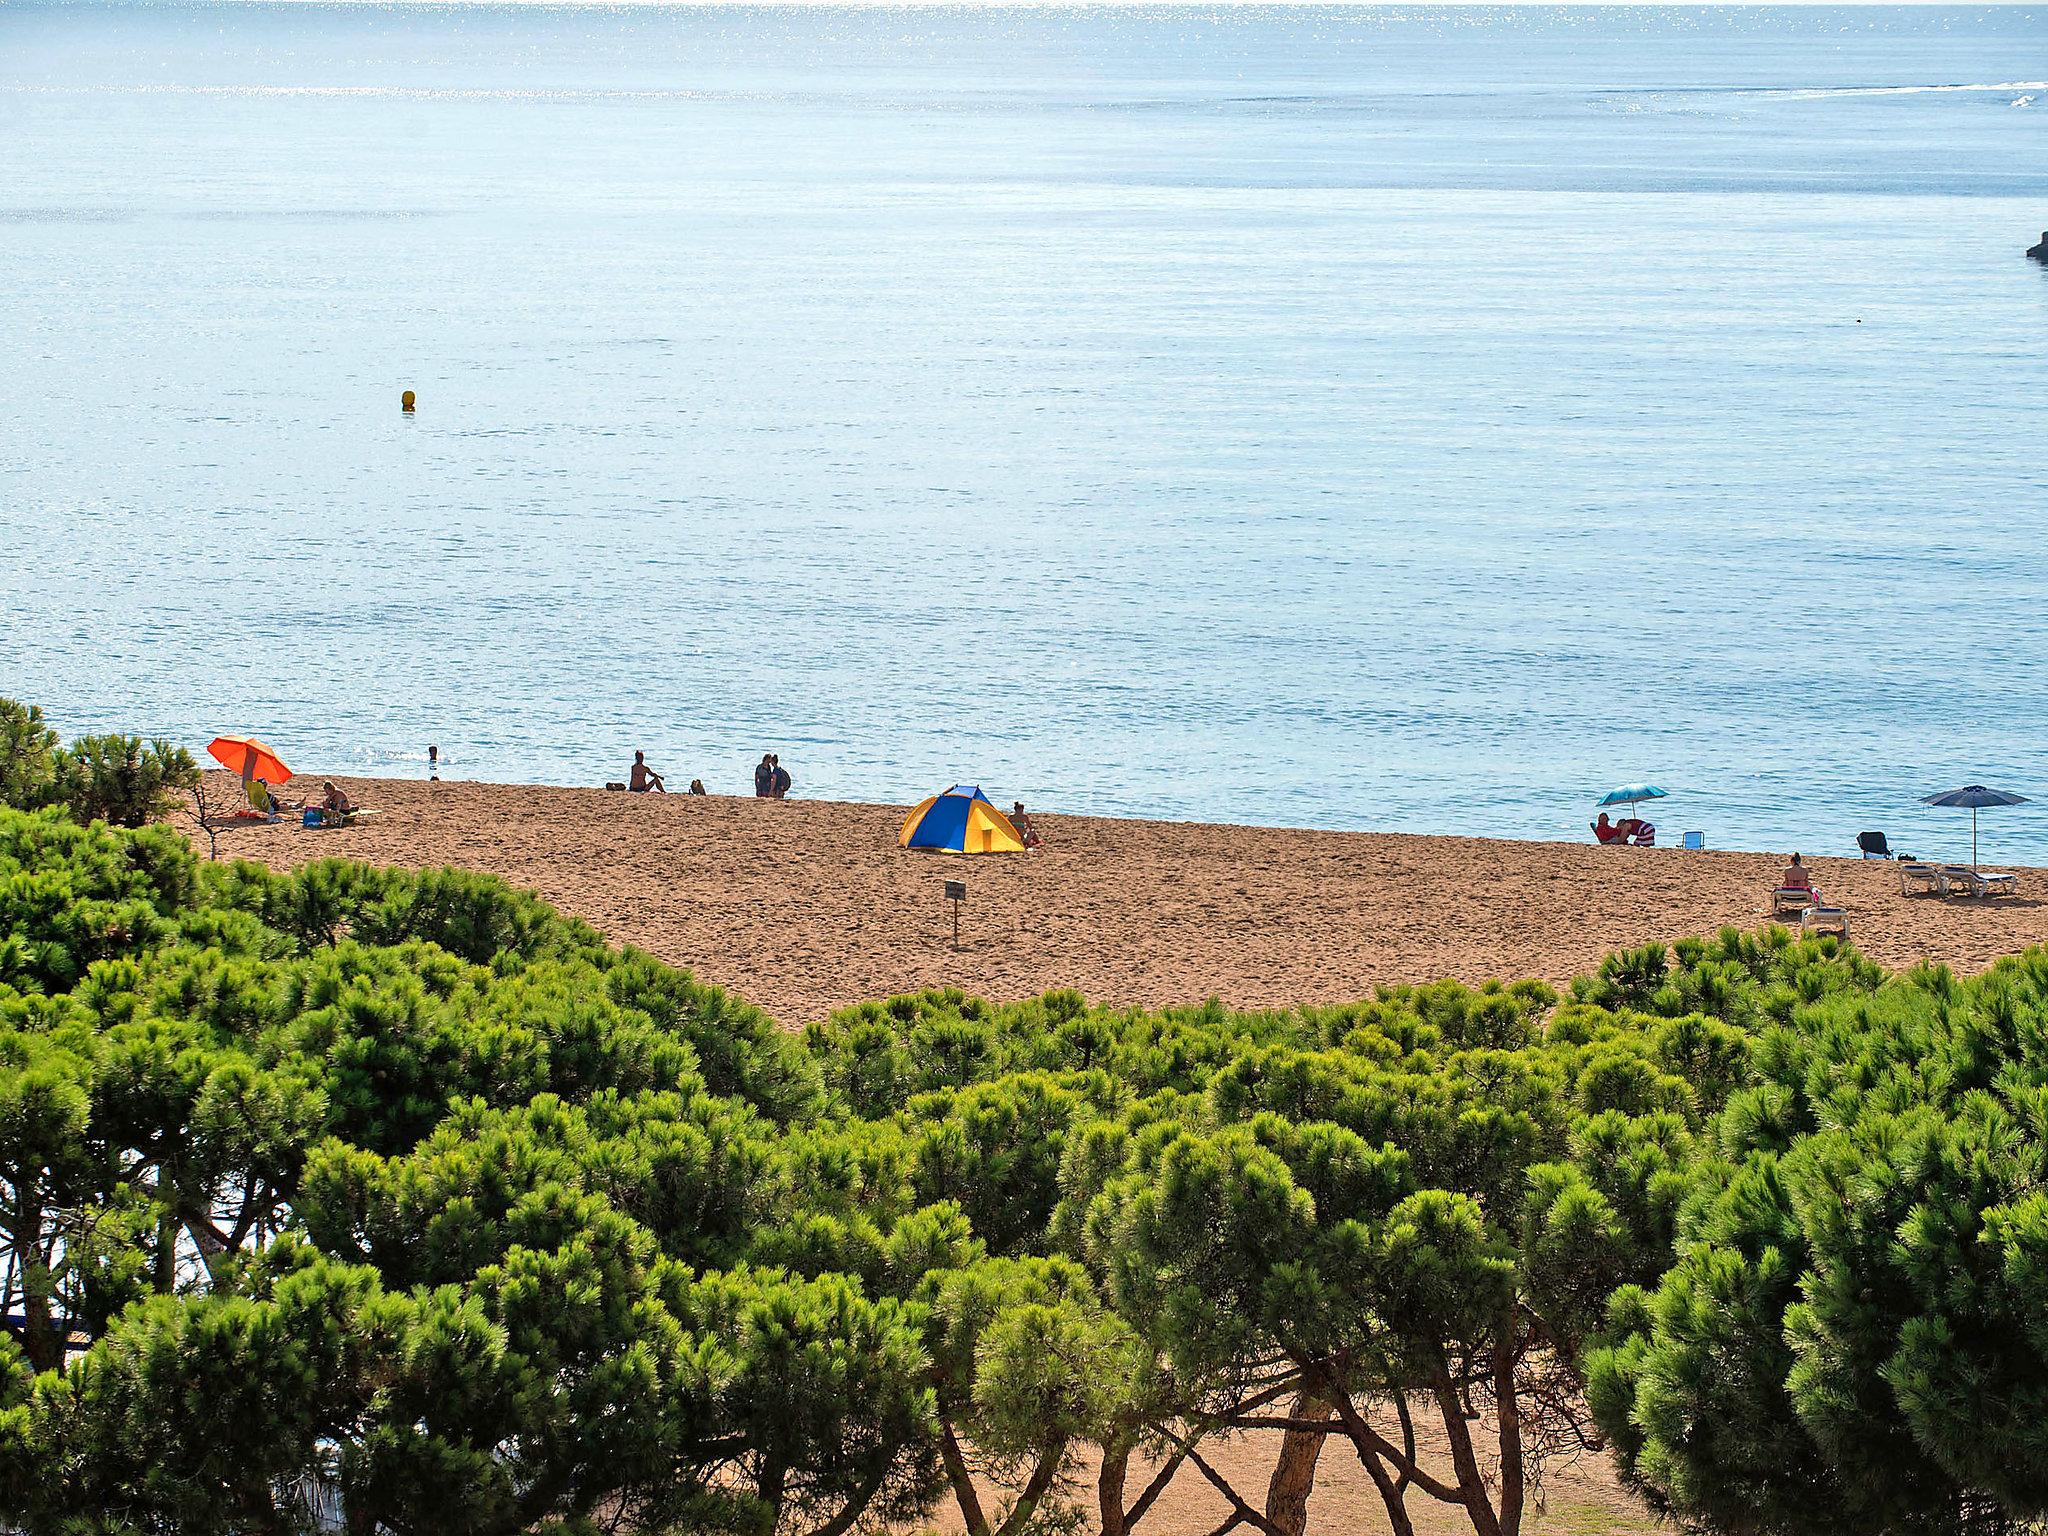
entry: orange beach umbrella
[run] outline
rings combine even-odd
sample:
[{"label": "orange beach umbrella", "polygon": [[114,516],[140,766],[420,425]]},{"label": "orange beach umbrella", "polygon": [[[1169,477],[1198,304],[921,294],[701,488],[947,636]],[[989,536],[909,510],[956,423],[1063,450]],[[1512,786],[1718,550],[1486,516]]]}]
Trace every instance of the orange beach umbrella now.
[{"label": "orange beach umbrella", "polygon": [[268,745],[250,737],[224,735],[215,738],[206,749],[210,755],[225,767],[246,779],[259,779],[268,783],[281,784],[291,777],[291,771]]}]

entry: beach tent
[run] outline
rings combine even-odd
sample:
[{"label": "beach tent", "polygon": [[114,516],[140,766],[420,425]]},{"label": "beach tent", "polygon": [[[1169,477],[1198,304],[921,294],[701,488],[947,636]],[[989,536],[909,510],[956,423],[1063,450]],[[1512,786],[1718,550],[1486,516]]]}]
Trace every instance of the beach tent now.
[{"label": "beach tent", "polygon": [[1012,823],[973,785],[954,785],[941,793],[927,798],[910,812],[899,835],[899,846],[917,849],[977,854],[1024,851],[1025,845]]}]

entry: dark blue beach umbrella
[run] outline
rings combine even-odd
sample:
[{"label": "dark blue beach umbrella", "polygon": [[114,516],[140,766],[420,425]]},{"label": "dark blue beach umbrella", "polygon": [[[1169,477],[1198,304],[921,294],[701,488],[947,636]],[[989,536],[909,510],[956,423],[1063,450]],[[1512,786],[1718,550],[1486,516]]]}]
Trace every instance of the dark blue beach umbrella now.
[{"label": "dark blue beach umbrella", "polygon": [[2029,803],[2026,797],[1980,785],[1969,785],[1951,791],[1924,797],[1922,803],[1930,806],[1948,808],[1969,808],[1972,812],[1972,861],[1973,871],[1978,867],[1977,813],[1980,808],[2012,806]]}]

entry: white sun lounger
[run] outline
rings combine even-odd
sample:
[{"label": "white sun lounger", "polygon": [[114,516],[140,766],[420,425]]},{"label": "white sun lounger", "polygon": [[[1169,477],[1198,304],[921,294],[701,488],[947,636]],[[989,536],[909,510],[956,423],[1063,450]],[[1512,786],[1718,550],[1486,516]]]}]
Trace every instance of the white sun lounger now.
[{"label": "white sun lounger", "polygon": [[1829,906],[1811,906],[1802,913],[1800,923],[1802,936],[1833,934],[1846,941],[1849,936],[1849,922],[1845,909]]},{"label": "white sun lounger", "polygon": [[1917,890],[1932,894],[1943,894],[1942,872],[1933,865],[1922,862],[1900,862],[1897,867],[1902,895],[1911,895]]},{"label": "white sun lounger", "polygon": [[1940,873],[1942,895],[1982,898],[2017,894],[2018,886],[2017,878],[2010,873],[1977,871],[1963,866],[1944,866]]}]

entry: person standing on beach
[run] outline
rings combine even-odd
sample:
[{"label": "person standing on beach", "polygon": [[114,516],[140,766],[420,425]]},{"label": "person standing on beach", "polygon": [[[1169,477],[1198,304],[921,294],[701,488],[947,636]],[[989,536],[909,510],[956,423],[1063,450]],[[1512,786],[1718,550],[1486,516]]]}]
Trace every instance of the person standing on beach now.
[{"label": "person standing on beach", "polygon": [[644,751],[636,751],[629,781],[629,791],[638,793],[652,790],[665,793],[665,783],[660,775],[644,764]]},{"label": "person standing on beach", "polygon": [[765,753],[754,771],[755,798],[769,798],[773,796],[775,772],[775,758],[770,754]]},{"label": "person standing on beach", "polygon": [[779,755],[769,758],[773,768],[771,784],[773,799],[785,800],[793,782],[790,773],[780,764]]}]

